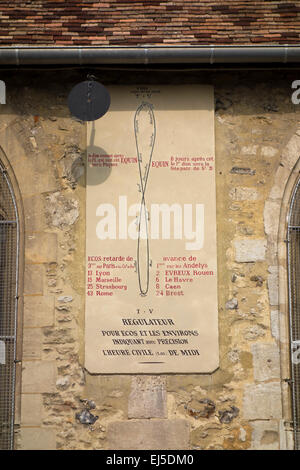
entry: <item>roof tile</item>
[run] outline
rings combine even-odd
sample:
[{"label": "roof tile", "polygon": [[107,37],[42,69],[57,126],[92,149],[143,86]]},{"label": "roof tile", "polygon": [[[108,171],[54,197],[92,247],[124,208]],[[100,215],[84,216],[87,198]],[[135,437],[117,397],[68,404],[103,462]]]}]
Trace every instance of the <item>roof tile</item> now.
[{"label": "roof tile", "polygon": [[172,44],[176,43],[191,44],[227,44],[231,42],[238,44],[263,43],[267,44],[298,43],[300,36],[300,1],[236,0],[229,0],[225,2],[206,0],[103,0],[99,1],[93,0],[78,1],[74,0],[38,0],[34,2],[34,9],[32,0],[0,0],[0,45],[93,45],[116,45]]}]

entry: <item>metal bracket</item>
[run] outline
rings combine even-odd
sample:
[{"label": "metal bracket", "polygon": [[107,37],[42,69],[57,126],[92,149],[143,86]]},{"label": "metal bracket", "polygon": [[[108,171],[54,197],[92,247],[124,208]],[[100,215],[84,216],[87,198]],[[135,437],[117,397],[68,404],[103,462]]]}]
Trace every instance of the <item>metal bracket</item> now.
[{"label": "metal bracket", "polygon": [[95,75],[91,74],[88,73],[87,76],[87,80],[89,81],[93,81],[97,79],[97,77]]}]

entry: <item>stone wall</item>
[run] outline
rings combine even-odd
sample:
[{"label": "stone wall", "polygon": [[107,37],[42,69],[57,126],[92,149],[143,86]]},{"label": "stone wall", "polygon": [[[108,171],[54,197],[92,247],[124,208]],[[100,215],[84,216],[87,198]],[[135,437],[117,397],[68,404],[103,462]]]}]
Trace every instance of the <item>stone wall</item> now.
[{"label": "stone wall", "polygon": [[82,72],[6,71],[1,78],[7,82],[7,104],[0,109],[0,142],[3,160],[8,160],[15,175],[22,200],[18,207],[25,231],[24,266],[24,309],[19,326],[19,346],[22,363],[18,371],[16,427],[16,449],[275,449],[292,447],[291,431],[285,422],[290,420],[289,388],[283,380],[289,376],[286,270],[284,237],[289,198],[298,174],[297,163],[300,154],[299,109],[290,102],[291,83],[296,77],[293,73],[263,72],[168,73],[164,72],[96,72],[103,83],[212,83],[215,87],[216,112],[215,116],[216,148],[220,367],[213,375],[200,374],[155,376],[107,375],[91,375],[84,369],[85,231],[85,162],[86,126],[70,117],[65,100],[72,85],[86,78]]}]

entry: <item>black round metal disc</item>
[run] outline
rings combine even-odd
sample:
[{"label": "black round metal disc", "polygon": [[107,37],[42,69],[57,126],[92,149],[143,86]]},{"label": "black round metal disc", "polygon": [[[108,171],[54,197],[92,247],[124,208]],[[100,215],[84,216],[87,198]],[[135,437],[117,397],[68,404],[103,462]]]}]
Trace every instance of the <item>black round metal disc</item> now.
[{"label": "black round metal disc", "polygon": [[74,86],[68,96],[68,105],[72,115],[83,121],[93,121],[98,119],[104,115],[108,111],[110,104],[110,96],[108,90],[101,84],[92,80],[84,81]]}]

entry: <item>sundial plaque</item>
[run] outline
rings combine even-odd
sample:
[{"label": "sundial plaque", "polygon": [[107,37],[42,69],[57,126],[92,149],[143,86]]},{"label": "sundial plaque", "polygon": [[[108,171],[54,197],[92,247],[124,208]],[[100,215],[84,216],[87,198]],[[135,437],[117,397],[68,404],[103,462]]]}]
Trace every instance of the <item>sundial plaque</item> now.
[{"label": "sundial plaque", "polygon": [[113,86],[108,88],[111,96],[111,106],[106,115],[88,125],[86,228],[86,273],[85,364],[90,373],[211,373],[217,368],[219,359],[218,342],[216,221],[214,129],[214,106],[213,87],[200,85],[152,86]]}]

